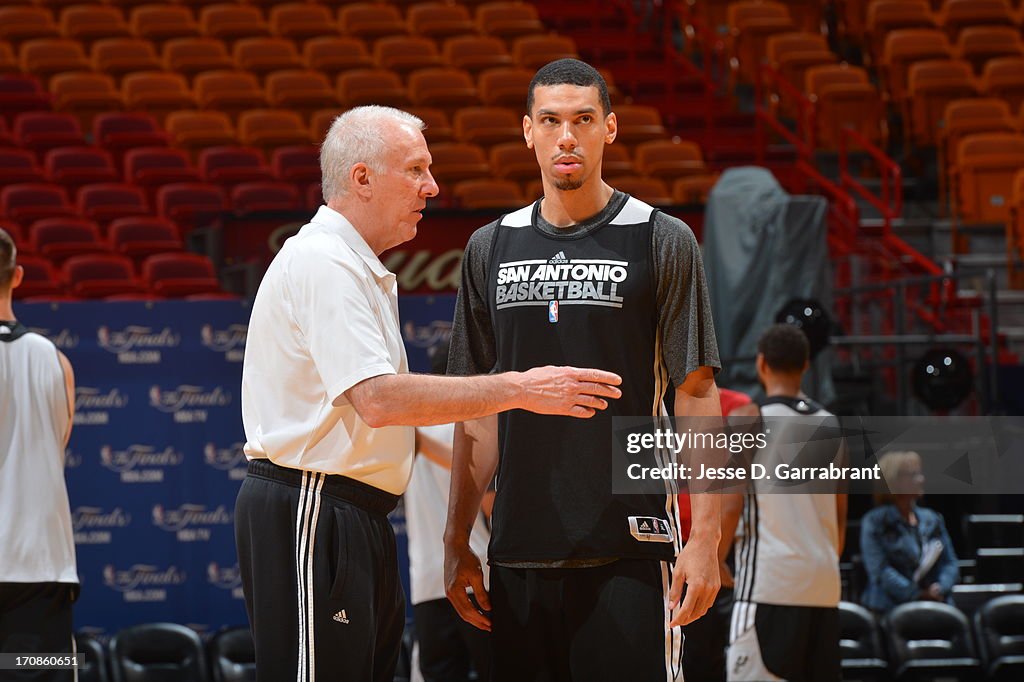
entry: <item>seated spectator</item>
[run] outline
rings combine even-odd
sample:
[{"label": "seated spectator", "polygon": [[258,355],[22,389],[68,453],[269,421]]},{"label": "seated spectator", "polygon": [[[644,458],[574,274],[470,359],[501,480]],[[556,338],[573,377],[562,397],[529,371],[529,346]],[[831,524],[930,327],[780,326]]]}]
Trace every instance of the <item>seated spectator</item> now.
[{"label": "seated spectator", "polygon": [[861,600],[865,606],[877,612],[885,613],[900,604],[915,600],[950,601],[950,593],[959,576],[956,556],[941,514],[918,505],[917,500],[923,495],[924,483],[920,456],[914,452],[888,452],[879,459],[883,490],[875,494],[876,507],[864,516],[861,525],[861,549],[867,574],[868,583]]}]

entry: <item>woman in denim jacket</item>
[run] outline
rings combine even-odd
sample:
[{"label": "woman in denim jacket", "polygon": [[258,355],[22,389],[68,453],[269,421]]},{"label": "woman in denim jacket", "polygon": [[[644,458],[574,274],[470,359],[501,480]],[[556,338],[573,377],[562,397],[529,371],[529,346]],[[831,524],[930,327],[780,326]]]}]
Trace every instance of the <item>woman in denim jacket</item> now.
[{"label": "woman in denim jacket", "polygon": [[[917,501],[923,494],[924,479],[919,454],[912,452],[891,452],[881,456],[879,464],[887,490],[875,494],[876,507],[864,516],[861,523],[861,551],[867,573],[868,583],[861,600],[865,606],[877,612],[887,612],[897,605],[914,600],[950,601],[950,593],[959,576],[956,556],[941,514],[917,505]],[[915,572],[923,573],[915,580]]]}]

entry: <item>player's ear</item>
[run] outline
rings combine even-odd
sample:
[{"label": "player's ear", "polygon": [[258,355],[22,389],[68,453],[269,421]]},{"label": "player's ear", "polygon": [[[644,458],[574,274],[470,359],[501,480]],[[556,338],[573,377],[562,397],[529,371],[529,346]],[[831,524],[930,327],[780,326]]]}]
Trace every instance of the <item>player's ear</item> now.
[{"label": "player's ear", "polygon": [[532,120],[529,115],[524,115],[523,120],[523,132],[527,147],[531,149],[533,148],[533,141]]},{"label": "player's ear", "polygon": [[606,131],[605,140],[606,144],[611,144],[616,139],[617,133],[617,118],[614,112],[610,112],[605,118]]}]

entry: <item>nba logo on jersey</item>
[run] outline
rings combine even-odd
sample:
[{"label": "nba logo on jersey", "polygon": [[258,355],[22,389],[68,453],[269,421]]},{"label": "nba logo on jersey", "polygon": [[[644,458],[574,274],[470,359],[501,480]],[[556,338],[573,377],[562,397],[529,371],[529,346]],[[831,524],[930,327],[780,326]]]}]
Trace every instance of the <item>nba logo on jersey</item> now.
[{"label": "nba logo on jersey", "polygon": [[554,323],[558,322],[559,318],[559,303],[556,299],[548,302],[548,317],[550,323]]}]

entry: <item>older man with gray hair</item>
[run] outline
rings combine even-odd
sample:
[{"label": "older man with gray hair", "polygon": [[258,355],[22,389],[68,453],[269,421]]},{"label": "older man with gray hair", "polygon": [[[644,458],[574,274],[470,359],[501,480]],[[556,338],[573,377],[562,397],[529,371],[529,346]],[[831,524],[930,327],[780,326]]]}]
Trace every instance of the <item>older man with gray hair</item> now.
[{"label": "older man with gray hair", "polygon": [[619,376],[598,370],[558,367],[461,378],[410,374],[399,325],[396,278],[378,259],[382,251],[414,238],[427,199],[437,194],[421,119],[393,108],[370,106],[349,110],[334,121],[321,148],[324,206],[277,254],[263,279],[253,304],[242,375],[242,412],[249,469],[236,503],[236,539],[246,604],[256,647],[257,678],[264,682],[328,680],[392,681],[404,625],[404,598],[398,575],[394,535],[387,519],[411,477],[415,426],[464,421],[511,409],[587,418],[619,396]]}]

